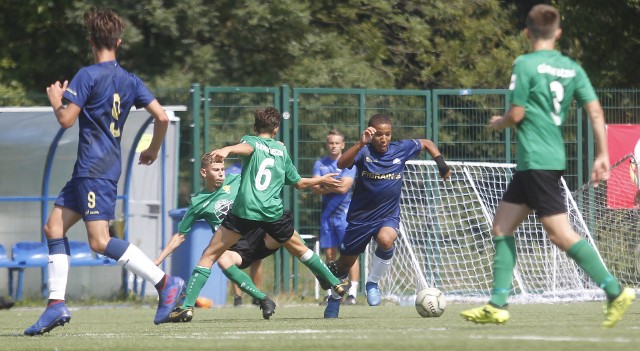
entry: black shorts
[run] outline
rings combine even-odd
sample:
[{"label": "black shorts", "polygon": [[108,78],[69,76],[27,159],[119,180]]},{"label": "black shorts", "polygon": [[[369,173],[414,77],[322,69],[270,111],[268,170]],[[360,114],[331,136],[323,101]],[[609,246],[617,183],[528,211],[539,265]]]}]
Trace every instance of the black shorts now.
[{"label": "black shorts", "polygon": [[284,211],[283,216],[278,220],[274,222],[269,222],[250,220],[239,217],[230,212],[228,212],[221,225],[230,230],[240,233],[241,236],[251,232],[256,229],[259,228],[266,232],[275,240],[279,243],[282,244],[289,240],[293,235],[294,231],[293,224],[293,218],[290,211]]},{"label": "black shorts", "polygon": [[564,171],[554,170],[528,170],[524,171],[517,171],[510,182],[503,196],[502,201],[517,204],[525,204],[536,212],[537,217],[541,217],[559,214],[567,212],[564,191],[560,181]]},{"label": "black shorts", "polygon": [[266,233],[262,228],[257,228],[249,232],[244,233],[241,239],[229,248],[229,250],[238,253],[242,259],[242,263],[238,267],[242,269],[249,267],[253,262],[269,256],[276,252],[280,248],[272,249],[268,248],[265,243],[265,237]]}]

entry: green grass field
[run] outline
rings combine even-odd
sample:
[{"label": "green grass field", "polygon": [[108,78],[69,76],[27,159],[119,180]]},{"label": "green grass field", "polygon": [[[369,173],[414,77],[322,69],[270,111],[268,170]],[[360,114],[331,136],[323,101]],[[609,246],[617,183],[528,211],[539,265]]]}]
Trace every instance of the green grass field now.
[{"label": "green grass field", "polygon": [[323,307],[310,303],[299,305],[276,300],[279,305],[271,320],[263,320],[257,307],[249,305],[196,310],[192,323],[153,325],[155,307],[147,305],[133,305],[122,307],[88,307],[68,304],[73,316],[71,322],[43,336],[27,337],[21,333],[40,316],[42,308],[21,307],[0,311],[0,350],[256,350],[344,350],[485,350],[501,351],[518,350],[577,350],[584,351],[607,350],[640,350],[640,304],[632,305],[624,320],[612,329],[601,329],[602,304],[597,302],[562,304],[515,305],[510,306],[511,320],[505,325],[475,325],[460,318],[458,312],[472,305],[462,304],[450,304],[442,318],[420,318],[412,306],[383,305],[375,308],[362,305],[342,307],[340,320],[326,320],[322,319]]}]

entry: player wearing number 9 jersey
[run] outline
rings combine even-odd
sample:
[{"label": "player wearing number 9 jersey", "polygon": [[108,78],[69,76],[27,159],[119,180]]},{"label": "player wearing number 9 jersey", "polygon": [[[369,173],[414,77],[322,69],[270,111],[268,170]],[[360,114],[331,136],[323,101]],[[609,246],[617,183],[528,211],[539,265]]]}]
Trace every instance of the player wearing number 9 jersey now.
[{"label": "player wearing number 9 jersey", "polygon": [[[85,224],[89,244],[92,250],[110,257],[145,280],[153,282],[158,290],[159,302],[154,322],[158,324],[167,319],[176,302],[184,283],[180,278],[169,277],[160,269],[137,247],[123,240],[109,237],[109,220],[114,218],[118,180],[121,170],[120,141],[123,127],[132,106],[143,107],[154,117],[154,133],[149,147],[140,154],[139,163],[146,165],[155,162],[169,123],[168,117],[159,103],[144,85],[139,78],[120,67],[116,59],[116,50],[120,46],[124,23],[114,11],[94,9],[84,15],[95,64],[80,69],[70,83],[55,82],[46,89],[55,116],[62,128],[70,128],[78,119],[79,123],[79,136],[77,158],[71,180],[62,189],[44,228],[49,252],[48,275],[49,299],[47,307],[35,324],[25,330],[25,335],[37,335],[45,333],[68,322],[71,316],[65,304],[65,294],[70,262],[70,248],[66,233],[69,228],[82,219]],[[63,97],[68,103],[64,106]]]},{"label": "player wearing number 9 jersey", "polygon": [[565,121],[573,99],[587,110],[591,119],[597,148],[597,154],[593,165],[592,180],[596,181],[608,179],[609,160],[605,130],[605,118],[601,106],[585,72],[578,64],[554,50],[556,41],[561,35],[559,12],[553,7],[548,5],[535,5],[527,16],[525,32],[531,43],[533,52],[519,57],[515,60],[508,99],[510,107],[504,116],[492,116],[488,127],[500,130],[509,127],[515,127],[517,131],[517,171],[508,186],[495,214],[492,230],[495,251],[493,266],[493,287],[488,305],[460,312],[463,318],[478,323],[505,323],[510,317],[506,307],[510,291],[517,254],[513,233],[523,220],[532,212],[536,213],[552,243],[557,246],[576,262],[606,294],[604,327],[612,327],[619,321],[635,297],[635,290],[628,288],[623,289],[618,281],[607,269],[592,246],[573,230],[569,222],[564,196],[560,186],[560,179],[566,167],[566,157],[561,128]]}]

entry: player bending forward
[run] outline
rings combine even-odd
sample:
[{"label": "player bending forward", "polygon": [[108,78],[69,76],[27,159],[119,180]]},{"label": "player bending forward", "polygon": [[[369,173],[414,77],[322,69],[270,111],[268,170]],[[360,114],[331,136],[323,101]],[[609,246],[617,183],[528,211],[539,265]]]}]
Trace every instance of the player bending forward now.
[{"label": "player bending forward", "polygon": [[[201,160],[201,174],[205,179],[205,190],[199,193],[192,198],[189,208],[178,227],[178,233],[174,234],[170,241],[155,261],[157,266],[182,243],[196,220],[204,218],[215,231],[233,204],[240,186],[241,178],[239,174],[233,174],[225,175],[224,163],[213,161],[211,154],[205,154]],[[274,312],[276,304],[257,288],[251,279],[242,269],[248,267],[255,261],[266,257],[276,252],[283,244],[276,241],[261,228],[255,228],[242,236],[239,240],[220,256],[218,263],[226,277],[259,302],[264,319],[269,319]],[[186,297],[182,305],[173,311],[166,322],[189,322],[193,317],[193,308],[199,293],[205,284],[211,273],[211,268],[198,265],[194,269],[187,285]],[[337,279],[330,272],[315,253],[309,249],[295,230],[290,239],[284,243],[286,249],[308,267],[315,274],[335,283]],[[293,222],[290,211],[284,211],[283,220]],[[325,177],[329,183],[333,183],[332,176]]]}]

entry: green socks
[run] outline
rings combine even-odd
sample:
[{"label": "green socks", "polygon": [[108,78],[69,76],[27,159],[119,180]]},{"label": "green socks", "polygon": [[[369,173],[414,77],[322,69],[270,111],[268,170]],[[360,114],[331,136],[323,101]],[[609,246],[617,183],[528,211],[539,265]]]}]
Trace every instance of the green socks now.
[{"label": "green socks", "polygon": [[322,278],[328,282],[333,286],[340,284],[340,280],[334,276],[323,261],[319,257],[316,253],[312,253],[314,254],[308,260],[304,261],[300,257],[300,261],[311,270],[313,274],[321,278]]},{"label": "green socks", "polygon": [[495,236],[493,240],[495,252],[493,264],[493,287],[491,294],[490,303],[498,307],[502,307],[506,305],[508,296],[511,289],[511,285],[513,277],[513,271],[515,266],[517,253],[516,254],[515,238],[512,236]]},{"label": "green socks", "polygon": [[211,273],[211,269],[199,266],[196,266],[192,272],[192,274],[187,285],[186,293],[186,297],[181,307],[183,309],[194,306],[201,290],[206,283]]},{"label": "green socks", "polygon": [[594,248],[585,240],[583,238],[568,249],[567,255],[575,261],[605,292],[610,301],[620,295],[622,289],[616,278],[608,272]]},{"label": "green socks", "polygon": [[266,295],[257,288],[254,284],[250,277],[244,272],[234,265],[223,271],[226,277],[237,285],[240,289],[248,294],[255,299],[262,300]]}]

